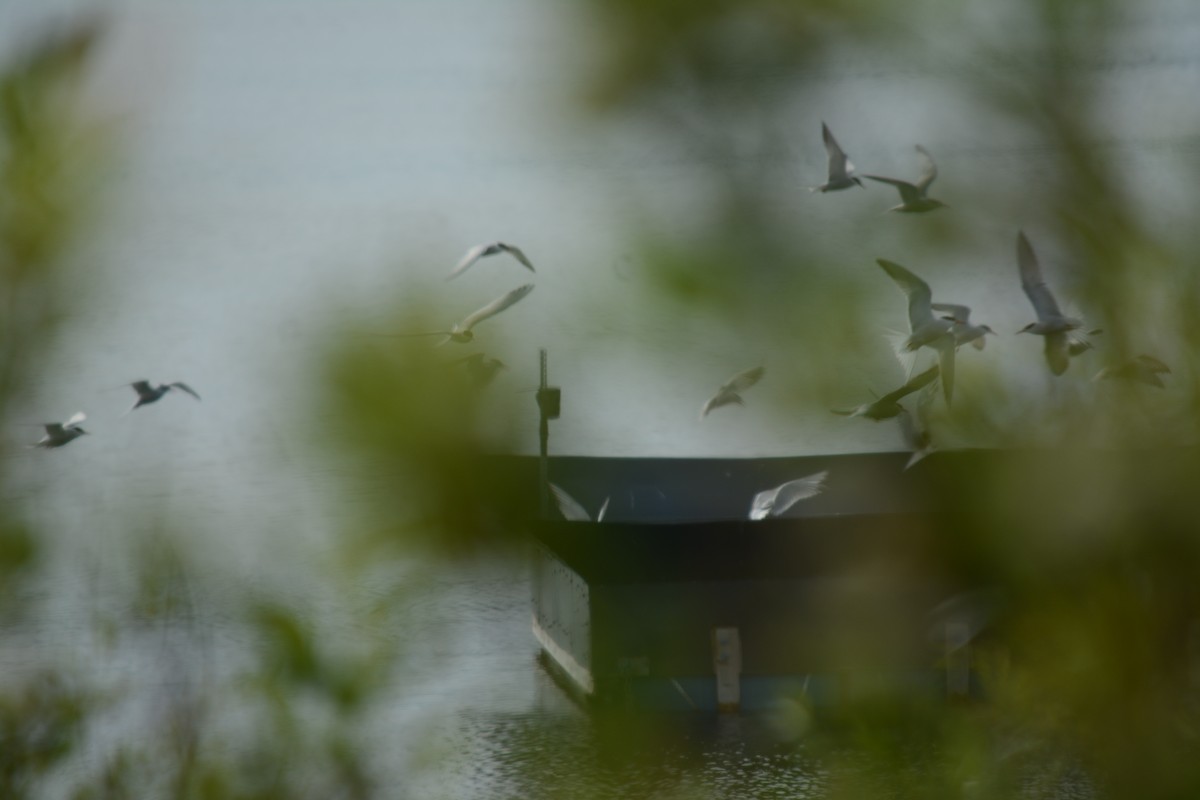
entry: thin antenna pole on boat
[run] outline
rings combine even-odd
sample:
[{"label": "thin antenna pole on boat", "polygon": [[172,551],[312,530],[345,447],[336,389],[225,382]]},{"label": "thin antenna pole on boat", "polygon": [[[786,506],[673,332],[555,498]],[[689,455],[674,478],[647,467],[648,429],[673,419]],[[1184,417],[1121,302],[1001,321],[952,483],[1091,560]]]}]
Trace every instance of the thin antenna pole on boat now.
[{"label": "thin antenna pole on boat", "polygon": [[548,388],[547,371],[547,352],[544,348],[540,350],[540,381],[538,399],[540,421],[539,432],[540,448],[539,471],[539,516],[544,519],[548,516],[549,488],[548,483],[548,449],[549,427],[546,411],[541,400],[542,394]]},{"label": "thin antenna pole on boat", "polygon": [[549,430],[548,419],[541,402],[541,395],[547,388],[547,352],[543,347],[540,351],[540,381],[538,395],[539,414],[540,418],[539,433],[540,448],[539,469],[539,516],[545,519],[548,515],[548,446]]},{"label": "thin antenna pole on boat", "polygon": [[547,518],[549,511],[548,454],[549,420],[558,418],[560,414],[561,400],[560,388],[548,386],[547,361],[547,351],[543,347],[540,351],[540,383],[536,398],[540,416],[539,433],[540,446],[539,469],[539,513],[541,518]]}]

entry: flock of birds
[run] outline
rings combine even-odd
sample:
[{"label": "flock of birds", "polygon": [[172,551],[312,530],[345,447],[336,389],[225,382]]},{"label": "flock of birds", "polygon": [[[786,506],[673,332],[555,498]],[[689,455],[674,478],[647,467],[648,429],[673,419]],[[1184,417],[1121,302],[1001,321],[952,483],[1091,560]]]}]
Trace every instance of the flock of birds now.
[{"label": "flock of birds", "polygon": [[[924,419],[938,382],[947,407],[953,398],[956,353],[964,344],[983,351],[987,336],[997,334],[989,325],[972,322],[968,305],[934,301],[931,286],[907,268],[888,259],[876,259],[879,266],[907,297],[909,330],[895,341],[897,355],[908,370],[906,383],[882,396],[850,409],[834,409],[834,413],[876,421],[896,418],[912,451],[906,470],[935,449],[928,429],[919,420]],[[1066,372],[1071,358],[1093,347],[1087,337],[1102,333],[1098,328],[1084,332],[1084,320],[1064,314],[1046,283],[1032,246],[1023,232],[1017,232],[1016,245],[1020,283],[1033,308],[1036,319],[1017,332],[1043,336],[1045,360],[1054,376]],[[828,180],[810,190],[822,193],[863,186],[863,177],[896,187],[902,202],[888,210],[903,213],[927,213],[947,206],[928,194],[939,172],[932,157],[920,144],[915,147],[921,163],[921,173],[914,182],[866,173],[861,177],[824,122],[821,130],[828,159]],[[795,479],[754,495],[748,517],[755,520],[785,514],[794,504],[821,493],[827,476],[825,471]],[[535,289],[532,283],[513,288],[444,330],[392,335],[442,337],[438,344],[473,342],[477,325],[515,305]],[[756,365],[729,378],[701,405],[701,420],[717,408],[744,404],[743,394],[765,376],[765,367]],[[1161,375],[1171,370],[1155,357],[1142,354],[1125,363],[1101,369],[1094,379],[1125,379],[1162,387]],[[499,241],[472,246],[445,279],[456,279],[485,257],[506,254],[532,273],[536,271],[531,261],[519,247]],[[560,486],[549,486],[565,519],[601,522],[608,508],[607,498],[594,517]],[[476,385],[486,385],[504,365],[500,360],[477,353],[459,359]],[[914,357],[924,348],[936,352],[936,363],[913,376]],[[914,415],[900,401],[919,391],[921,404]]]},{"label": "flock of birds", "polygon": [[[473,328],[485,320],[503,311],[523,298],[533,290],[533,284],[526,284],[509,292],[467,316],[447,330],[414,334],[400,334],[406,336],[440,335],[444,337],[442,344],[451,341],[467,343],[474,339]],[[63,422],[44,423],[45,435],[32,447],[45,448],[61,447],[88,433],[80,424],[88,418],[81,410]],[[530,270],[534,271],[533,265],[520,249],[502,242],[477,245],[470,249],[447,277],[448,280],[458,277],[481,258],[502,253],[509,254]],[[199,400],[201,396],[184,382],[154,385],[144,379],[127,384],[137,393],[137,399],[129,411],[157,401],[173,389],[182,391]],[[486,384],[504,364],[500,360],[477,353],[458,360],[465,364],[468,373],[477,384]]]},{"label": "flock of birds", "polygon": [[[897,418],[913,452],[905,470],[934,450],[928,430],[900,402],[910,395],[921,391],[922,413],[932,399],[932,386],[939,380],[947,407],[952,403],[956,351],[965,344],[984,350],[987,335],[996,335],[992,327],[973,323],[969,306],[934,301],[930,285],[905,267],[887,259],[876,259],[879,266],[907,296],[909,331],[896,339],[897,355],[908,368],[909,377],[903,385],[872,401],[847,409],[834,409],[835,414],[879,420]],[[1022,288],[1032,305],[1037,319],[1017,332],[1043,336],[1046,362],[1054,376],[1065,373],[1071,358],[1091,348],[1080,319],[1063,313],[1046,283],[1032,246],[1023,232],[1017,232],[1017,263]],[[928,193],[939,172],[928,150],[916,145],[922,172],[914,182],[870,174],[861,176],[897,188],[902,202],[888,210],[905,213],[926,213],[946,206]],[[822,492],[827,471],[792,480],[754,495],[748,517],[755,520],[784,514],[795,504]],[[476,326],[515,305],[533,291],[535,285],[528,283],[512,289],[443,330],[397,334],[393,336],[440,336],[439,344],[473,342]],[[865,186],[853,165],[824,122],[821,130],[828,159],[828,180],[810,191],[823,193]],[[742,395],[764,377],[766,368],[759,366],[735,374],[702,404],[700,419],[722,406],[745,404]],[[1156,358],[1143,354],[1129,361],[1102,369],[1094,378],[1125,379],[1163,387],[1161,375],[1171,370]],[[475,245],[464,254],[445,280],[457,279],[483,258],[506,254],[532,273],[535,266],[520,248],[501,241]],[[80,411],[65,422],[45,424],[46,435],[34,447],[58,448],[87,433],[81,426],[86,416]],[[505,365],[498,359],[477,353],[459,359],[475,386],[487,385]],[[143,380],[129,384],[138,395],[132,410],[158,400],[174,388],[200,399],[198,394],[182,382],[152,386]],[[563,517],[573,520],[593,520],[592,516],[560,486],[550,485]],[[923,348],[936,351],[937,363],[912,376],[913,358]],[[602,520],[609,504],[606,500],[593,521]]]},{"label": "flock of birds", "polygon": [[[75,414],[65,421],[44,424],[45,436],[31,447],[43,448],[55,448],[63,446],[88,433],[80,424],[87,419],[82,411]],[[156,402],[173,389],[177,389],[186,393],[199,400],[199,394],[186,384],[181,382],[176,382],[154,386],[148,380],[140,380],[127,384],[138,394],[134,404],[126,414],[142,406]]]},{"label": "flock of birds", "polygon": [[[796,503],[816,495],[822,490],[827,473],[823,472],[790,481],[774,488],[760,492],[753,497],[750,518],[755,520],[783,514]],[[440,336],[439,346],[450,342],[469,343],[474,340],[474,327],[509,308],[534,290],[534,284],[524,284],[504,294],[462,319],[447,330],[394,334],[401,337]],[[508,243],[498,241],[472,246],[445,279],[456,279],[482,258],[502,254],[509,255],[531,272],[536,272],[532,263],[522,250]],[[744,403],[741,394],[760,380],[766,372],[761,366],[740,373],[729,380],[702,406],[701,418],[719,406]],[[549,488],[563,517],[572,521],[603,521],[611,499],[606,497],[593,518],[584,506],[560,486],[550,483]],[[475,385],[486,385],[505,364],[480,352],[455,360],[464,364]]]},{"label": "flock of birds", "polygon": [[[904,266],[887,259],[877,259],[877,263],[907,297],[909,330],[895,341],[897,355],[908,370],[905,384],[872,401],[847,409],[834,409],[835,414],[876,420],[897,419],[912,453],[904,469],[908,469],[935,449],[928,428],[921,423],[932,400],[934,383],[940,381],[946,405],[952,404],[956,353],[965,344],[983,351],[987,335],[996,335],[992,327],[971,322],[971,308],[961,304],[934,302],[931,286]],[[1032,246],[1024,232],[1017,231],[1016,256],[1021,285],[1037,318],[1017,332],[1043,336],[1045,361],[1056,377],[1066,371],[1072,358],[1093,347],[1087,337],[1103,332],[1099,329],[1084,330],[1084,320],[1063,313],[1046,282]],[[926,149],[915,146],[922,168],[915,182],[865,173],[862,177],[896,187],[902,201],[888,211],[924,214],[947,206],[928,194],[938,174],[936,164]],[[748,515],[752,520],[781,516],[797,503],[821,493],[828,473],[824,471],[787,482],[754,495]],[[810,190],[823,193],[866,186],[826,124],[822,123],[822,135],[828,158],[828,180]],[[1101,369],[1093,379],[1117,379],[1134,381],[1163,388],[1162,375],[1171,371],[1167,365],[1153,356],[1141,354],[1126,362]],[[744,404],[743,393],[763,379],[765,368],[759,366],[738,373],[720,386],[701,408],[701,419],[719,407]],[[558,486],[551,486],[562,513],[569,520],[591,520],[585,509]],[[913,376],[914,357],[923,347],[937,352],[937,363]],[[920,406],[916,415],[900,403],[905,397],[920,392]],[[601,521],[607,505],[607,500],[594,520]]]},{"label": "flock of birds", "polygon": [[[924,346],[938,351],[938,365],[908,380],[902,387],[869,404],[840,413],[880,420],[906,414],[898,400],[929,385],[940,376],[947,405],[952,401],[955,351],[965,343],[984,350],[987,334],[996,334],[989,326],[970,322],[970,308],[964,305],[933,302],[930,286],[906,268],[882,258],[876,261],[907,296],[910,333],[898,343],[898,354],[912,354]],[[1103,332],[1096,328],[1082,333],[1084,320],[1063,313],[1044,278],[1032,246],[1023,231],[1017,231],[1016,256],[1021,287],[1033,307],[1037,319],[1017,332],[1043,336],[1045,360],[1054,376],[1066,372],[1071,358],[1093,347],[1087,337]],[[916,214],[945,207],[944,203],[928,196],[928,191],[937,176],[937,168],[930,154],[919,145],[915,146],[922,162],[922,173],[915,183],[869,174],[864,177],[897,187],[903,202],[889,210]],[[1124,363],[1100,369],[1094,379],[1128,379],[1163,388],[1162,374],[1171,372],[1165,363],[1144,353]],[[823,122],[822,133],[828,156],[828,181],[811,191],[828,192],[863,185],[847,156]]]}]

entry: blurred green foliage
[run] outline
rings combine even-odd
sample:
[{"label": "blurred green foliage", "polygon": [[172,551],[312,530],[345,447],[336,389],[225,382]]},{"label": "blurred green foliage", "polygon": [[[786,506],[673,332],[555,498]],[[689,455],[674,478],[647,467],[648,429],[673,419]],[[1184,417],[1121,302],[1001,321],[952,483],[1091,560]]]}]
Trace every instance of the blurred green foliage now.
[{"label": "blurred green foliage", "polygon": [[88,19],[33,41],[0,76],[0,291],[4,312],[0,324],[0,412],[6,412],[50,338],[73,298],[61,282],[61,266],[64,255],[76,241],[88,211],[94,161],[103,138],[77,112],[77,99],[87,57],[100,33],[100,19]]},{"label": "blurred green foliage", "polygon": [[[88,56],[101,32],[101,19],[89,17],[33,40],[7,64],[0,64],[0,419],[11,420],[11,411],[54,341],[54,336],[75,298],[65,287],[64,259],[79,236],[89,210],[98,152],[104,138],[88,128],[77,102]],[[0,509],[0,604],[11,596],[11,583],[27,573],[37,557],[36,538],[25,522],[14,517],[15,504]],[[0,441],[0,487],[5,486],[8,463],[5,440]]]},{"label": "blurred green foliage", "polygon": [[[992,219],[1039,217],[1080,268],[1082,303],[1105,324],[1102,349],[1113,362],[1129,358],[1150,342],[1168,351],[1177,401],[1171,408],[1134,383],[1064,388],[1060,399],[1034,395],[982,370],[979,389],[931,419],[935,441],[1022,448],[965,472],[929,464],[945,515],[928,571],[929,580],[950,571],[968,584],[994,587],[1004,599],[1002,615],[972,650],[985,699],[979,706],[927,705],[895,693],[852,704],[822,722],[805,742],[836,774],[827,797],[1018,797],[1031,771],[1083,768],[1102,797],[1187,797],[1200,795],[1197,737],[1200,527],[1194,488],[1200,475],[1196,449],[1198,331],[1192,321],[1200,275],[1193,232],[1169,233],[1139,207],[1100,142],[1110,96],[1090,67],[1122,48],[1128,3],[1036,0],[1009,5],[1024,24],[1020,42],[995,39],[965,21],[972,5],[788,2],[691,3],[596,0],[591,5],[604,36],[588,97],[601,115],[651,120],[664,139],[685,147],[699,136],[725,153],[705,161],[728,202],[695,227],[706,232],[650,259],[664,302],[723,303],[729,317],[751,327],[776,308],[795,318],[799,342],[824,341],[826,356],[804,354],[813,381],[836,381],[847,353],[859,350],[851,335],[830,341],[822,304],[858,327],[861,296],[830,275],[820,251],[805,247],[803,225],[761,212],[771,201],[767,183],[742,180],[746,161],[729,132],[746,127],[772,131],[771,109],[822,66],[835,50],[887,46],[915,54],[928,46],[931,69],[956,65],[949,80],[1031,137],[1030,151],[1055,153],[1052,167],[1023,198],[1004,206],[983,195],[973,198]],[[965,240],[947,211],[924,246],[945,249]],[[960,65],[931,43],[954,34]],[[1180,217],[1194,216],[1200,196],[1193,195]],[[855,763],[865,751],[872,769]],[[889,602],[881,585],[874,602]],[[756,280],[768,271],[767,292]]]},{"label": "blurred green foliage", "polygon": [[[951,77],[1057,157],[1055,168],[1023,203],[1033,206],[1082,272],[1083,301],[1105,323],[1104,348],[1117,361],[1140,351],[1147,327],[1169,351],[1178,406],[1168,409],[1139,386],[1116,384],[1056,402],[1030,397],[983,370],[975,376],[981,389],[933,417],[935,440],[1023,449],[966,473],[924,462],[943,502],[923,566],[929,576],[987,587],[1003,598],[1002,613],[971,649],[983,701],[930,704],[887,686],[827,714],[811,710],[802,694],[776,721],[780,749],[820,764],[822,797],[1030,797],[1029,776],[1043,776],[1049,797],[1063,781],[1115,798],[1200,797],[1200,539],[1196,508],[1199,332],[1191,321],[1200,300],[1195,232],[1170,235],[1148,222],[1094,144],[1102,97],[1080,64],[1120,46],[1121,3],[1025,0],[1033,58],[984,37],[960,44],[980,62]],[[796,221],[776,212],[768,187],[773,162],[744,154],[747,129],[769,148],[782,125],[776,105],[837,49],[905,41],[920,26],[898,23],[895,7],[877,2],[592,0],[599,56],[580,99],[594,114],[647,121],[671,145],[702,151],[711,195],[692,238],[671,239],[634,225],[652,278],[650,293],[634,302],[716,313],[733,323],[764,326],[789,343],[814,384],[836,385],[848,354],[864,350],[861,278],[799,234]],[[239,609],[256,645],[236,688],[180,690],[143,738],[90,763],[92,780],[75,797],[283,798],[396,796],[404,788],[375,786],[362,739],[365,713],[400,650],[368,633],[360,649],[346,648],[287,604],[254,600]],[[370,487],[348,527],[368,553],[460,555],[520,539],[493,511],[511,487],[489,483],[480,456],[511,448],[521,397],[504,399],[473,382],[458,360],[464,351],[401,340],[367,342],[363,331],[338,328],[313,368],[314,402],[325,454],[348,461],[347,491]],[[29,374],[72,306],[62,263],[87,223],[95,143],[78,114],[76,93],[100,24],[90,20],[35,43],[0,72],[0,419],[8,420]],[[57,672],[0,686],[0,795],[21,798],[76,749],[103,704]],[[596,775],[663,750],[676,733],[663,720],[596,720],[597,771],[578,776],[553,773],[538,733],[515,731],[509,743],[541,788],[577,797],[605,796]],[[141,621],[184,618],[193,606],[187,557],[167,546],[143,557],[133,617]],[[37,538],[6,508],[0,521],[0,595],[37,564]],[[926,247],[954,247],[970,240],[947,211],[923,233]],[[408,300],[395,316],[418,331],[444,325],[443,316]],[[230,734],[216,720],[218,704],[232,701],[249,722]],[[887,610],[883,580],[863,586],[859,602]],[[669,775],[658,797],[707,792]],[[955,15],[954,4],[926,3],[903,13]],[[878,641],[847,642],[868,652]],[[1180,216],[1196,216],[1197,196]]]},{"label": "blurred green foliage", "polygon": [[0,695],[0,796],[16,799],[37,796],[39,783],[70,754],[82,736],[84,723],[91,704],[85,691],[70,684],[53,671],[33,677],[15,691]]},{"label": "blurred green foliage", "polygon": [[[75,297],[64,290],[65,261],[87,215],[96,150],[77,102],[89,55],[101,33],[101,20],[91,17],[26,42],[27,46],[8,63],[0,64],[0,421],[12,422],[12,410],[50,346]],[[5,676],[0,689],[0,796],[15,799],[40,796],[42,782],[71,757],[82,740],[99,698],[58,667],[49,667]],[[41,558],[39,532],[22,517],[20,504],[6,502],[0,509],[0,602],[6,615],[20,616],[25,595],[20,589],[31,581]],[[0,491],[8,498],[9,488],[7,437],[0,441]]]},{"label": "blurred green foliage", "polygon": [[[354,738],[355,715],[373,684],[371,663],[384,663],[381,655],[354,664],[324,654],[290,611],[245,603],[245,625],[261,634],[262,662],[246,683],[247,707],[260,718],[248,741],[231,746],[213,741],[207,725],[218,696],[202,696],[189,686],[203,674],[202,665],[185,665],[176,677],[179,687],[161,707],[161,712],[131,739],[99,736],[103,747],[118,745],[110,755],[96,759],[94,743],[113,704],[147,699],[142,687],[102,692],[85,688],[101,678],[54,663],[29,674],[6,674],[0,686],[0,797],[9,798],[44,797],[47,785],[61,785],[64,766],[80,776],[71,795],[79,800],[160,797],[195,798],[357,798],[371,795]],[[12,422],[12,410],[80,298],[72,288],[75,250],[93,223],[98,172],[112,143],[101,121],[84,111],[81,97],[92,54],[102,36],[105,21],[98,17],[82,17],[27,42],[0,70],[0,324],[0,419]],[[126,556],[135,569],[134,596],[127,615],[96,611],[97,636],[110,647],[140,635],[200,635],[192,626],[197,613],[190,556],[177,547],[175,525],[160,509],[143,509],[143,519],[130,520],[144,531]],[[19,614],[18,600],[32,596],[17,589],[35,580],[43,536],[20,517],[21,505],[10,502],[0,509],[0,603]],[[321,726],[297,717],[298,692],[312,690],[331,713]],[[6,488],[8,457],[0,451],[0,488]]]},{"label": "blurred green foliage", "polygon": [[706,105],[715,111],[729,110],[724,104],[756,103],[758,92],[773,87],[786,90],[786,75],[821,60],[843,37],[880,35],[889,27],[888,5],[874,0],[776,0],[684,2],[680,0],[597,0],[590,5],[600,34],[601,56],[585,97],[600,109],[609,110],[649,98],[661,99],[672,90],[672,82],[682,74],[695,80],[695,87],[705,94]]},{"label": "blurred green foliage", "polygon": [[[429,552],[457,554],[509,543],[516,532],[495,518],[495,509],[507,504],[500,495],[509,489],[497,484],[481,457],[512,451],[519,402],[532,402],[527,396],[500,393],[473,378],[463,358],[480,348],[451,344],[431,349],[428,341],[380,337],[364,330],[330,338],[334,344],[322,360],[326,371],[318,377],[321,426],[319,446],[356,455],[348,464],[351,486],[376,488],[375,500],[358,508],[367,513],[350,527],[352,538],[370,550],[381,544]],[[394,315],[413,331],[436,330],[445,320],[410,306]],[[486,340],[491,349],[501,345],[493,335]],[[526,487],[532,504],[537,487]],[[408,486],[402,493],[385,487]]]}]

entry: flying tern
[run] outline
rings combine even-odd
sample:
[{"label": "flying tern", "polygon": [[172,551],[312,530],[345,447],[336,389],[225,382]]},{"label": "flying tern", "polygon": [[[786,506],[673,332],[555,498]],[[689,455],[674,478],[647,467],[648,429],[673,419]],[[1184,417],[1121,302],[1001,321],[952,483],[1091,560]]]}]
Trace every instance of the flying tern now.
[{"label": "flying tern", "polygon": [[833,136],[826,124],[822,122],[822,134],[828,157],[828,177],[827,182],[819,186],[810,188],[810,191],[818,191],[822,193],[840,190],[856,185],[863,187],[861,179],[853,174],[854,166]]},{"label": "flying tern", "polygon": [[451,280],[463,273],[477,261],[482,258],[502,253],[508,253],[530,271],[535,272],[532,263],[518,247],[498,241],[490,243],[477,245],[469,249],[446,279]]},{"label": "flying tern", "polygon": [[812,475],[786,482],[774,488],[757,493],[753,499],[749,514],[750,520],[760,520],[769,516],[780,517],[798,502],[812,497],[820,493],[824,487],[824,482],[828,475],[828,471],[822,471]]},{"label": "flying tern", "polygon": [[930,303],[933,311],[943,312],[943,318],[948,318],[955,324],[952,330],[955,340],[956,346],[960,347],[968,343],[978,350],[983,350],[986,343],[986,335],[991,334],[995,335],[995,331],[988,326],[983,324],[975,325],[970,322],[970,308],[964,305],[944,303]]},{"label": "flying tern", "polygon": [[505,310],[532,292],[534,288],[534,284],[526,284],[510,291],[469,315],[453,326],[450,330],[393,335],[406,337],[439,335],[445,337],[438,345],[451,341],[465,343],[471,342],[474,338],[474,327],[485,320]]},{"label": "flying tern", "polygon": [[916,145],[916,149],[922,162],[922,172],[916,183],[875,175],[865,175],[870,179],[889,184],[898,188],[902,202],[888,210],[893,211],[915,213],[932,211],[945,206],[942,202],[927,196],[928,189],[937,177],[937,168],[931,156],[922,146]]},{"label": "flying tern", "polygon": [[931,300],[932,295],[929,285],[903,266],[885,259],[876,259],[878,263],[908,297],[908,311],[910,334],[900,345],[900,350],[911,354],[923,346],[937,350],[944,395],[948,406],[952,399],[954,376],[954,361],[956,345],[954,334],[955,323],[951,320],[933,316]]},{"label": "flying tern", "polygon": [[49,448],[56,448],[67,444],[79,437],[88,433],[79,425],[87,418],[83,412],[78,412],[64,422],[58,423],[44,423],[45,435],[32,447]]},{"label": "flying tern", "polygon": [[701,410],[700,416],[701,420],[712,410],[725,405],[733,404],[744,405],[741,393],[753,386],[765,375],[765,368],[760,366],[739,373],[720,386],[716,393],[706,401]]},{"label": "flying tern", "polygon": [[1045,341],[1044,349],[1046,361],[1054,375],[1061,375],[1066,371],[1071,355],[1077,355],[1090,347],[1090,343],[1069,333],[1083,326],[1081,319],[1066,316],[1061,312],[1052,294],[1046,285],[1038,262],[1031,245],[1023,232],[1018,232],[1017,243],[1017,258],[1022,287],[1033,306],[1038,319],[1021,329],[1018,333],[1026,332],[1043,336]]},{"label": "flying tern", "polygon": [[144,405],[156,402],[173,389],[178,389],[200,400],[200,395],[183,382],[175,382],[168,384],[161,384],[155,387],[145,380],[139,380],[129,384],[137,394],[137,399],[129,411]]},{"label": "flying tern", "polygon": [[[579,521],[588,522],[593,521],[590,515],[582,505],[563,489],[552,482],[549,486],[554,496],[560,512],[567,521]],[[606,497],[596,515],[595,522],[602,522],[608,507],[610,498]]]},{"label": "flying tern", "polygon": [[1105,367],[1094,376],[1093,380],[1112,379],[1134,381],[1160,388],[1165,388],[1165,384],[1159,375],[1171,372],[1170,368],[1160,360],[1147,354],[1140,354],[1129,360],[1121,363]]},{"label": "flying tern", "polygon": [[937,378],[939,371],[939,365],[935,364],[929,368],[908,380],[903,386],[873,401],[851,409],[834,409],[833,413],[845,416],[860,416],[869,418],[877,421],[892,418],[904,412],[903,407],[899,405],[899,400],[912,393],[928,385]]}]

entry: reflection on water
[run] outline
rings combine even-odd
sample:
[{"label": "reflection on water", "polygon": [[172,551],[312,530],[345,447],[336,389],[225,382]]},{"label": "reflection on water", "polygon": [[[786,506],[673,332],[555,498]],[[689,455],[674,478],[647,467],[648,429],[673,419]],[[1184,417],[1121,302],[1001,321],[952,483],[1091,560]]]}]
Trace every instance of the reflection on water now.
[{"label": "reflection on water", "polygon": [[[405,617],[414,625],[405,635],[438,637],[438,663],[428,665],[444,677],[413,692],[406,681],[413,674],[404,670],[380,700],[397,706],[380,716],[404,718],[406,705],[434,741],[429,750],[442,756],[416,786],[422,790],[441,790],[432,796],[473,796],[495,798],[560,797],[819,797],[824,783],[821,768],[803,748],[779,739],[769,717],[667,716],[591,716],[575,704],[538,663],[537,648],[530,631],[530,586],[525,568],[513,563],[478,562],[453,568],[454,576],[435,581],[424,596],[409,603]],[[394,743],[409,742],[411,737],[380,729]]]},{"label": "reflection on water", "polygon": [[[295,585],[286,600],[304,626],[323,630],[352,649],[360,635],[379,636],[399,645],[395,662],[355,729],[374,796],[467,798],[596,797],[681,797],[798,798],[841,796],[848,779],[861,796],[889,796],[897,777],[892,763],[874,763],[868,754],[833,749],[818,740],[793,739],[776,715],[591,715],[576,705],[539,664],[530,626],[530,578],[523,558],[496,557],[453,562],[396,564],[376,572],[377,580],[325,594],[316,582]],[[246,596],[232,584],[183,573],[141,591],[92,569],[93,580],[72,583],[64,570],[58,593],[25,598],[40,610],[6,626],[0,672],[10,678],[49,662],[92,689],[99,702],[92,743],[45,789],[59,789],[100,773],[122,747],[180,753],[195,745],[215,752],[245,746],[241,736],[256,714],[245,684],[260,662],[268,636],[236,610]],[[1077,772],[1031,762],[1022,797],[1091,798],[1090,786]],[[942,774],[938,753],[914,744],[908,770]],[[323,717],[302,695],[295,699],[300,719],[317,729]]]},{"label": "reflection on water", "polygon": [[[828,781],[819,764],[802,750],[782,747],[771,737],[762,720],[727,717],[681,718],[671,722],[668,736],[660,729],[652,739],[639,738],[640,729],[652,724],[650,720],[626,718],[606,724],[621,724],[623,747],[614,747],[614,738],[602,731],[606,722],[582,717],[549,719],[539,715],[465,715],[460,726],[467,740],[479,742],[478,759],[470,778],[473,785],[489,787],[495,797],[575,796],[614,797],[778,797],[801,798],[822,796]],[[656,746],[639,749],[638,741],[654,741]]]},{"label": "reflection on water", "polygon": [[[375,796],[420,798],[675,797],[801,798],[892,795],[897,765],[829,739],[820,727],[802,739],[783,715],[592,716],[576,705],[540,664],[531,626],[531,577],[526,553],[421,560],[409,554],[342,569],[349,542],[333,543],[289,529],[292,539],[266,537],[276,546],[239,565],[211,557],[200,541],[174,541],[166,534],[63,541],[49,549],[37,581],[25,582],[0,633],[0,676],[14,686],[46,665],[55,667],[94,701],[87,743],[45,787],[47,797],[102,775],[124,749],[160,765],[194,749],[236,771],[234,757],[269,762],[279,751],[258,752],[263,740],[301,752],[337,722],[353,742]],[[1039,762],[1017,742],[996,745],[1028,760],[1021,797],[1091,798],[1090,783],[1060,762]],[[366,708],[346,710],[324,700],[328,675],[348,674],[370,685]],[[962,769],[945,769],[929,739],[912,743],[905,785],[919,784],[920,776],[962,775]],[[264,676],[294,696],[285,720],[262,686]],[[277,641],[291,626],[311,633],[311,655],[296,644],[291,652]],[[271,629],[263,626],[254,609],[288,609]],[[369,675],[378,653],[387,670],[377,681]]]}]

